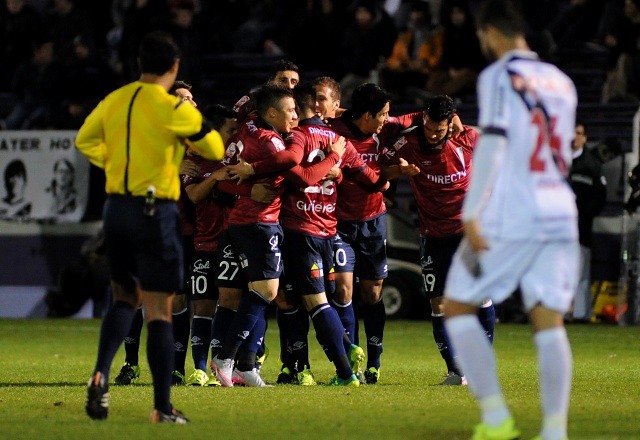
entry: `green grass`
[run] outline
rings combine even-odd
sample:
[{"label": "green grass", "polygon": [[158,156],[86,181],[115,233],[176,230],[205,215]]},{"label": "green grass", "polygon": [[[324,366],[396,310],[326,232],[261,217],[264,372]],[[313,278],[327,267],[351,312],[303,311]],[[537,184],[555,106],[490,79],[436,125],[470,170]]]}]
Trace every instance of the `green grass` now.
[{"label": "green grass", "polygon": [[[387,324],[381,381],[378,385],[358,388],[279,386],[267,389],[177,387],[172,389],[172,400],[193,422],[187,426],[152,426],[146,421],[152,405],[152,387],[143,347],[141,351],[142,376],[138,385],[127,387],[111,387],[111,405],[109,419],[102,422],[90,421],[84,413],[85,385],[94,363],[100,322],[94,320],[0,320],[0,439],[188,439],[358,439],[466,439],[479,418],[477,405],[466,387],[434,387],[446,371],[432,340],[430,321],[392,321]],[[638,353],[640,328],[597,325],[575,325],[568,328],[574,355],[574,377],[570,413],[569,435],[573,439],[640,439],[640,363]],[[507,399],[526,440],[538,433],[540,417],[536,360],[528,325],[501,324],[497,326],[495,347],[498,355],[498,366]],[[274,382],[278,372],[276,323],[271,321],[266,340],[272,351],[263,368],[265,380]],[[332,375],[332,368],[311,336],[311,362],[317,381],[326,383]],[[114,362],[111,378],[115,377],[125,356],[121,349]],[[187,372],[191,372],[192,364],[188,355]]]}]

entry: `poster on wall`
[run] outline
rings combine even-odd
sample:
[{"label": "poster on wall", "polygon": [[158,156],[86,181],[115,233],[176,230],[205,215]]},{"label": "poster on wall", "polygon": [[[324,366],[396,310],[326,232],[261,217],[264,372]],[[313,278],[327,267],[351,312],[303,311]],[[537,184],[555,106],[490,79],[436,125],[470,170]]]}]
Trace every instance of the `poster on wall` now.
[{"label": "poster on wall", "polygon": [[89,162],[74,147],[76,131],[0,131],[0,174],[2,178],[0,185],[0,219],[18,221],[39,221],[55,223],[76,222],[83,217],[87,203],[89,183]]}]

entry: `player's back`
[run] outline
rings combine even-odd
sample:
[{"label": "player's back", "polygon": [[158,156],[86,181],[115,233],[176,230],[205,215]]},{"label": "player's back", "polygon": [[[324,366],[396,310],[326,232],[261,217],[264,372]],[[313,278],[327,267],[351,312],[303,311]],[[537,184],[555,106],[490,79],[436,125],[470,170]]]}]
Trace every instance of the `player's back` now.
[{"label": "player's back", "polygon": [[479,79],[478,86],[480,110],[480,124],[486,133],[505,134],[507,141],[505,155],[497,174],[489,201],[482,215],[483,228],[487,235],[497,235],[509,239],[547,239],[572,238],[576,236],[575,218],[576,212],[573,194],[565,178],[571,159],[571,141],[573,137],[577,99],[575,87],[571,80],[555,66],[540,61],[532,51],[511,51],[484,70]]}]

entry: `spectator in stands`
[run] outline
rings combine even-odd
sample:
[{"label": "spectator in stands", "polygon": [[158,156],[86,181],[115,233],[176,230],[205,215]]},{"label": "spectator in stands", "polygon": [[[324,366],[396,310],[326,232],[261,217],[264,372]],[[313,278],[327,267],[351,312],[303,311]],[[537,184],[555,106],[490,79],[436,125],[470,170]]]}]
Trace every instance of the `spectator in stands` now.
[{"label": "spectator in stands", "polygon": [[587,42],[591,42],[594,38],[597,30],[598,24],[602,16],[604,2],[600,0],[571,0],[565,9],[560,12],[551,23],[548,28],[555,44],[560,49],[567,49],[568,51],[583,48]]},{"label": "spectator in stands", "polygon": [[12,89],[18,96],[18,101],[10,113],[4,120],[0,120],[0,129],[20,129],[47,128],[51,126],[52,120],[52,114],[55,104],[59,100],[62,89],[61,84],[61,67],[54,55],[54,44],[50,39],[34,43],[33,56],[31,60],[20,65],[16,71],[12,85]]},{"label": "spectator in stands", "polygon": [[430,73],[432,69],[439,65],[443,55],[443,34],[441,28],[432,26],[429,4],[419,0],[415,0],[411,5],[409,19],[404,30],[398,34],[391,55],[386,61],[380,72],[381,86],[392,93],[402,96],[406,94],[408,87],[424,88]]},{"label": "spectator in stands", "polygon": [[233,33],[233,51],[240,53],[257,53],[282,54],[282,50],[276,42],[280,31],[279,26],[281,19],[284,15],[285,7],[282,2],[274,0],[253,0],[248,2],[249,16]]},{"label": "spectator in stands", "polygon": [[572,144],[573,160],[569,177],[569,181],[576,196],[576,202],[578,210],[578,224],[581,253],[581,269],[578,287],[574,300],[573,311],[573,321],[589,322],[591,317],[591,279],[590,275],[591,257],[591,242],[594,217],[600,213],[604,206],[606,199],[606,180],[602,172],[602,166],[603,162],[598,152],[586,147],[587,139],[586,126],[581,122],[576,122],[575,135]]},{"label": "spectator in stands", "polygon": [[[336,56],[335,51],[342,43],[342,31],[344,27],[345,16],[344,12],[348,2],[337,0],[306,0],[302,1],[292,1],[287,14],[287,22],[283,28],[281,45],[289,57],[295,60],[303,71],[320,71],[328,75],[338,78],[344,74],[339,63],[326,62]],[[311,28],[321,44],[316,44],[310,49],[308,40],[299,36],[309,34]]]},{"label": "spectator in stands", "polygon": [[624,0],[623,14],[616,8],[616,4],[613,0],[608,4],[607,13],[603,17],[601,33],[603,42],[610,52],[610,62],[602,94],[602,102],[607,103],[613,101],[638,101],[640,94],[640,37],[640,0]]},{"label": "spectator in stands", "polygon": [[115,73],[111,70],[106,61],[99,56],[93,40],[89,36],[79,35],[73,40],[74,50],[73,58],[68,61],[63,72],[63,82],[74,86],[67,89],[61,103],[60,110],[56,116],[55,127],[62,129],[78,129],[90,112],[104,96],[115,88],[117,83]]},{"label": "spectator in stands", "polygon": [[[341,81],[342,92],[345,100],[350,99],[353,90],[359,85],[368,81],[377,82],[375,78],[370,78],[370,74],[377,71],[380,64],[391,55],[397,32],[389,15],[382,9],[378,7],[375,0],[357,0],[353,13],[353,18],[343,34],[342,49],[342,61],[346,74]],[[350,102],[342,102],[348,107]]]},{"label": "spectator in stands", "polygon": [[426,91],[432,95],[443,94],[459,99],[466,94],[475,94],[475,88],[477,76],[485,63],[476,34],[476,30],[473,17],[465,0],[453,0],[443,5],[443,18],[442,22],[443,32],[443,56],[438,66],[431,71],[426,86]]},{"label": "spectator in stands", "polygon": [[78,35],[89,35],[93,37],[93,28],[91,20],[86,11],[76,6],[76,0],[51,0],[51,6],[46,13],[44,19],[44,28],[53,40],[58,59],[63,60],[72,58],[73,50],[73,39]]},{"label": "spectator in stands", "polygon": [[37,11],[27,4],[25,4],[25,0],[5,0],[6,7],[0,13],[0,63],[3,67],[0,71],[0,87],[2,87],[2,91],[8,91],[16,69],[19,65],[29,60],[32,54],[32,43],[34,30],[41,29],[41,18]]},{"label": "spectator in stands", "polygon": [[180,77],[197,88],[199,84],[200,74],[200,62],[203,52],[203,36],[208,31],[202,27],[199,14],[196,11],[196,5],[194,0],[170,0],[170,18],[166,30],[174,39],[181,51]]},{"label": "spectator in stands", "polygon": [[122,65],[122,76],[125,81],[132,81],[137,79],[140,74],[137,61],[138,49],[142,36],[146,35],[150,31],[159,29],[169,20],[170,12],[169,6],[167,0],[137,0],[130,2],[124,13],[122,33],[121,40],[119,44],[120,57],[120,61]]}]

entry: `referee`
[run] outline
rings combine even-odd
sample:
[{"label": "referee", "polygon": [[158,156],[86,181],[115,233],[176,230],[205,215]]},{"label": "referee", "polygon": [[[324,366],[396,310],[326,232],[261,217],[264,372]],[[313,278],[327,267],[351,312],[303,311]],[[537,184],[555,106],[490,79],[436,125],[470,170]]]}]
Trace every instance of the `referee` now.
[{"label": "referee", "polygon": [[154,409],[151,414],[151,422],[184,424],[190,421],[172,406],[170,399],[171,374],[174,363],[171,304],[172,295],[183,285],[183,259],[179,216],[176,202],[181,191],[178,171],[186,142],[200,155],[211,160],[220,160],[224,153],[224,145],[218,132],[210,129],[197,109],[181,98],[169,94],[168,90],[175,82],[180,60],[180,51],[169,35],[161,32],[151,32],[142,39],[139,50],[140,79],[109,94],[89,115],[77,134],[76,147],[95,165],[105,170],[107,197],[103,212],[105,238],[114,303],[102,322],[96,365],[88,384],[86,410],[91,419],[106,419],[108,412],[108,375],[114,357],[129,329],[137,307],[141,302],[148,327],[147,353],[154,384]]}]

